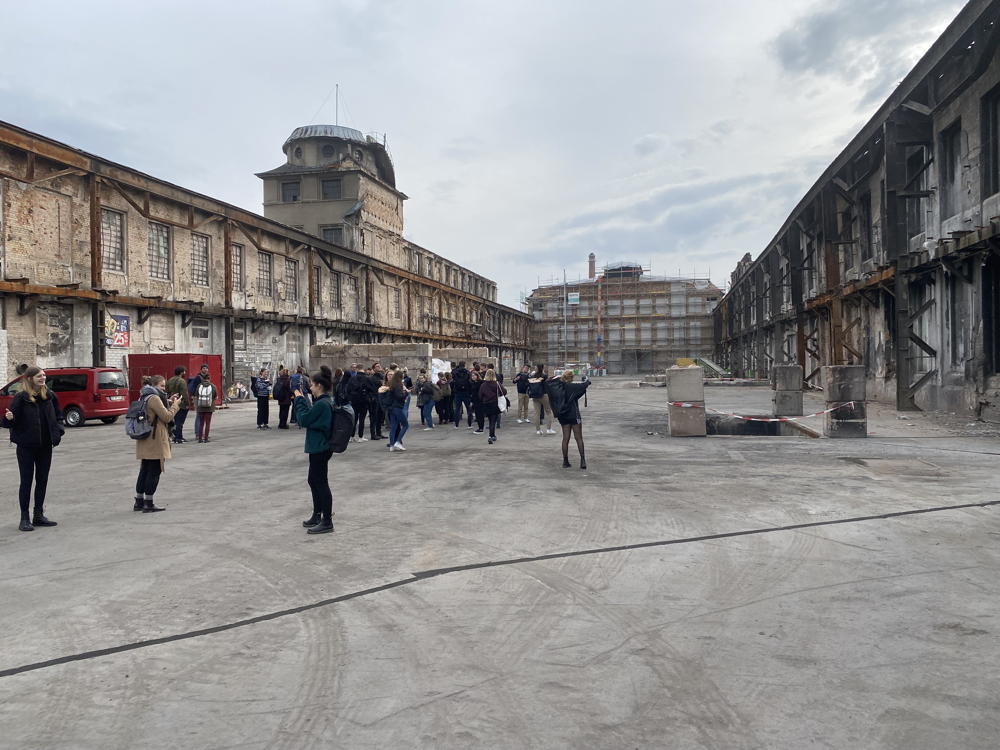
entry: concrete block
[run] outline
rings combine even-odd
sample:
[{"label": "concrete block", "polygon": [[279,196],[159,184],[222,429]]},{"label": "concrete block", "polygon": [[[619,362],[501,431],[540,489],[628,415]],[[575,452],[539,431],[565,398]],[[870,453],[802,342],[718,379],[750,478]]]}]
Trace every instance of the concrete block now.
[{"label": "concrete block", "polygon": [[704,402],[704,370],[700,367],[672,367],[667,370],[667,377],[668,397],[670,401],[689,402]]},{"label": "concrete block", "polygon": [[777,365],[772,368],[772,386],[775,391],[802,391],[803,387],[803,368],[799,365]]},{"label": "concrete block", "polygon": [[674,437],[707,436],[706,413],[704,407],[704,402],[697,402],[691,407],[684,407],[668,406],[668,418],[670,435]]},{"label": "concrete block", "polygon": [[833,418],[832,414],[827,414],[825,419],[824,430],[824,436],[831,438],[867,438],[867,420],[844,421]]},{"label": "concrete block", "polygon": [[799,416],[803,415],[803,391],[777,390],[772,393],[773,412],[774,416]]},{"label": "concrete block", "polygon": [[866,401],[866,379],[864,366],[825,366],[821,368],[822,374],[822,381],[826,402],[831,403],[850,401]]}]

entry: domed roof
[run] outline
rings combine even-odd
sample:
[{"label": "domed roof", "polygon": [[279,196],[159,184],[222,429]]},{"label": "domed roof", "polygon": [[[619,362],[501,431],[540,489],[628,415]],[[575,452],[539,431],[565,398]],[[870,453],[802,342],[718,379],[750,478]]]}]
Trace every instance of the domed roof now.
[{"label": "domed roof", "polygon": [[319,124],[300,127],[296,128],[283,144],[283,151],[287,151],[288,145],[293,141],[307,138],[320,137],[336,138],[366,144],[366,138],[361,131],[343,126]]}]

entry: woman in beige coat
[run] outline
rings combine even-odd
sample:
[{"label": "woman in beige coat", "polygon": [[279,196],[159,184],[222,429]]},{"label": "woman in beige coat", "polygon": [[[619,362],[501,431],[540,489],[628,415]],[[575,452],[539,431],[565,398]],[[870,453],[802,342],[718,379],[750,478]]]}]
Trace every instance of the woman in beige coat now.
[{"label": "woman in beige coat", "polygon": [[136,485],[134,510],[149,513],[160,511],[165,509],[154,505],[153,498],[166,460],[171,458],[169,423],[182,405],[176,393],[167,400],[165,389],[165,378],[161,375],[153,375],[144,379],[144,383],[140,393],[140,400],[145,401],[147,418],[152,428],[151,434],[146,438],[136,441],[136,456],[141,465]]}]

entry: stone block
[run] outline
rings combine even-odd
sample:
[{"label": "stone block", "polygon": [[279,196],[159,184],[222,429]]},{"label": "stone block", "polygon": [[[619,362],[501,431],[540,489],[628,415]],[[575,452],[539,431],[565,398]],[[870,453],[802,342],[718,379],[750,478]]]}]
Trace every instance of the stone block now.
[{"label": "stone block", "polygon": [[821,370],[825,400],[829,403],[836,403],[850,401],[866,401],[866,379],[864,366],[823,366]]},{"label": "stone block", "polygon": [[668,414],[669,432],[672,437],[707,436],[706,414],[703,401],[695,403],[690,407],[668,406]]},{"label": "stone block", "polygon": [[802,391],[803,387],[803,368],[799,365],[777,365],[772,368],[772,386],[775,391]]},{"label": "stone block", "polygon": [[685,402],[704,402],[704,370],[700,367],[672,367],[667,370],[668,399],[672,401]]},{"label": "stone block", "polygon": [[832,413],[825,416],[824,435],[830,438],[867,438],[867,421],[863,419],[859,420],[846,421],[835,419]]},{"label": "stone block", "polygon": [[803,415],[803,391],[777,390],[772,393],[773,412],[774,416],[799,416]]}]

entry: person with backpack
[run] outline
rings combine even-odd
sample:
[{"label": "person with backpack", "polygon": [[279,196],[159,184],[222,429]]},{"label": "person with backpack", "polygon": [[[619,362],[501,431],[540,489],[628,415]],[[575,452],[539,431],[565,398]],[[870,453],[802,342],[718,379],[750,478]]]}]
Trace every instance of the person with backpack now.
[{"label": "person with backpack", "polygon": [[150,432],[142,439],[136,440],[136,458],[141,462],[135,490],[135,500],[133,510],[148,513],[161,511],[166,508],[155,506],[153,500],[165,462],[172,458],[168,426],[180,407],[180,397],[175,394],[168,399],[165,390],[165,379],[162,374],[144,377],[139,399],[145,420],[150,427]]},{"label": "person with backpack", "polygon": [[471,380],[469,371],[465,366],[465,361],[460,361],[452,371],[452,383],[454,422],[456,430],[460,425],[462,420],[462,408],[464,404],[468,415],[468,427],[472,427],[472,419]]},{"label": "person with backpack", "polygon": [[573,370],[567,370],[558,378],[553,378],[547,382],[547,393],[554,412],[562,428],[562,442],[563,468],[569,468],[568,451],[570,435],[574,437],[579,452],[581,469],[587,469],[582,431],[582,418],[580,414],[578,402],[592,382],[584,375],[580,383],[573,383]]},{"label": "person with backpack", "polygon": [[[21,376],[22,386],[5,412],[1,425],[10,429],[10,440],[17,446],[16,454],[20,476],[19,494],[20,518],[19,531],[33,531],[36,526],[48,527],[56,526],[57,522],[44,517],[44,506],[53,450],[60,442],[64,431],[58,422],[61,413],[56,395],[46,386],[46,373],[40,367],[28,367]],[[29,522],[29,509],[33,479],[34,483],[34,515]]]},{"label": "person with backpack", "polygon": [[306,429],[304,451],[309,455],[309,468],[307,480],[312,496],[313,514],[302,523],[309,534],[333,533],[332,514],[333,497],[329,482],[329,463],[333,452],[330,446],[330,439],[333,426],[333,375],[329,367],[323,366],[311,377],[310,390],[313,400],[311,407],[302,391],[298,390],[293,394],[298,423]]},{"label": "person with backpack", "polygon": [[548,395],[546,389],[547,378],[544,364],[538,364],[534,374],[528,380],[528,394],[534,407],[535,415],[536,435],[543,435],[541,426],[543,417],[547,419],[546,429],[548,434],[557,434],[552,428],[552,412]]},{"label": "person with backpack", "polygon": [[489,419],[489,432],[488,445],[496,442],[496,432],[501,412],[499,400],[506,397],[506,389],[498,381],[496,372],[489,366],[485,372],[484,380],[479,388],[480,405],[480,412]]},{"label": "person with backpack", "polygon": [[529,403],[528,388],[528,380],[530,376],[530,369],[528,365],[524,365],[519,373],[514,376],[513,382],[516,387],[518,396],[518,423],[527,423],[531,421],[528,416]]},{"label": "person with backpack", "polygon": [[[273,397],[277,402],[279,406],[279,422],[278,429],[285,430],[289,429],[288,423],[288,419],[293,397],[293,391],[291,387],[291,380],[287,368],[281,368],[274,383],[273,392]],[[304,392],[300,387],[298,390]]]},{"label": "person with backpack", "polygon": [[268,424],[269,420],[269,402],[272,385],[267,368],[261,368],[258,375],[252,382],[252,390],[257,400],[257,430],[263,430],[271,429]]},{"label": "person with backpack", "polygon": [[196,423],[197,421],[196,434],[199,443],[210,443],[209,434],[213,414],[216,408],[215,403],[219,391],[210,379],[210,374],[206,372],[201,377],[201,382],[197,387],[195,397]]},{"label": "person with backpack", "polygon": [[[203,363],[200,367],[198,373],[187,381],[187,387],[190,403],[194,402],[195,397],[198,387],[209,372],[209,367],[207,363]],[[200,423],[201,417],[200,413],[196,410],[194,427],[196,436],[200,434]]]}]

